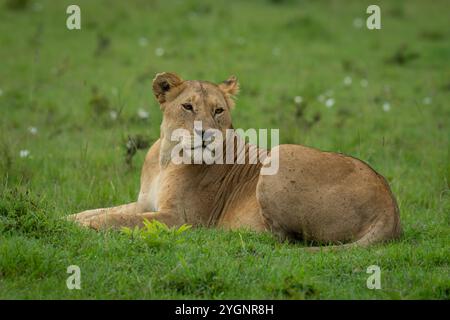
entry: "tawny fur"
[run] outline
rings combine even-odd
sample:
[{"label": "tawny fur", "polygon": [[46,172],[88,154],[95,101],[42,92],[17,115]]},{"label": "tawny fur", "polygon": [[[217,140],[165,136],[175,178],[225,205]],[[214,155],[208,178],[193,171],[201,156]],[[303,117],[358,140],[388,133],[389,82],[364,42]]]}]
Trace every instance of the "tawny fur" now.
[{"label": "tawny fur", "polygon": [[[161,73],[153,80],[153,91],[163,113],[160,138],[148,151],[142,170],[140,192],[137,202],[110,208],[88,210],[68,217],[84,226],[98,229],[140,226],[145,219],[156,219],[170,226],[179,226],[185,223],[196,226],[221,227],[228,229],[246,228],[257,231],[271,231],[282,239],[296,240],[335,245],[328,248],[340,248],[369,245],[375,243],[394,239],[400,236],[401,230],[398,206],[385,179],[360,160],[337,153],[325,152],[299,145],[277,145],[280,162],[278,173],[274,175],[261,175],[261,164],[175,164],[171,162],[170,153],[176,142],[169,141],[172,131],[180,127],[192,131],[194,120],[201,120],[204,129],[213,128],[223,131],[232,127],[230,112],[234,104],[233,98],[239,89],[236,78],[232,77],[218,85],[201,81],[184,81],[174,73]],[[187,101],[194,107],[192,111],[184,110],[182,106]],[[222,108],[223,112],[216,114],[216,108]]]}]

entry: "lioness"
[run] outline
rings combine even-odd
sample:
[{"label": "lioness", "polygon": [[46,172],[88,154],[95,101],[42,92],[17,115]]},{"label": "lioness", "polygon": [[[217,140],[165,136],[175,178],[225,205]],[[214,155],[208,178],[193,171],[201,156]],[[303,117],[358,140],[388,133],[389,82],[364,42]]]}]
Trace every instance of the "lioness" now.
[{"label": "lioness", "polygon": [[[171,161],[171,152],[176,143],[170,138],[174,130],[181,128],[192,131],[194,127],[194,121],[202,121],[204,129],[214,128],[224,132],[232,127],[231,112],[239,86],[235,76],[217,85],[210,82],[183,80],[175,73],[158,73],[153,81],[153,91],[163,113],[160,136],[147,153],[142,171],[140,192],[136,202],[115,207],[90,210],[69,216],[73,220],[82,225],[96,229],[140,226],[144,219],[156,219],[170,226],[179,226],[186,223],[195,226],[221,227],[230,229],[245,228],[257,231],[271,231],[282,239],[348,246],[363,246],[397,238],[401,233],[399,210],[395,199],[385,179],[362,161],[345,155],[322,151],[299,145],[280,145],[272,149],[271,153],[277,151],[279,155],[279,171],[273,175],[262,175],[261,170],[265,164],[258,163],[232,164],[176,164]],[[197,148],[208,148],[203,142]]]}]

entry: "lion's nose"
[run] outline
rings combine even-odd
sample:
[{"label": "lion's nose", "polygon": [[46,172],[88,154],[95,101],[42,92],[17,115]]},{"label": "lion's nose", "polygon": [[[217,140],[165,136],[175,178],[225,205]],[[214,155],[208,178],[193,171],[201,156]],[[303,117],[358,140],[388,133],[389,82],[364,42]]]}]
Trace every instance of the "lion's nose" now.
[{"label": "lion's nose", "polygon": [[205,130],[197,128],[195,128],[194,131],[197,136],[203,137],[205,132]]}]

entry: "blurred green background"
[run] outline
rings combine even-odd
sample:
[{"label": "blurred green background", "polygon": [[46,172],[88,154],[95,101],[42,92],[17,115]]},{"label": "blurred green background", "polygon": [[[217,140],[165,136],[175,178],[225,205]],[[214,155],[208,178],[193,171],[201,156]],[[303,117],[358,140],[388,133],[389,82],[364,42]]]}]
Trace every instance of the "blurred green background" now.
[{"label": "blurred green background", "polygon": [[[449,1],[375,1],[381,8],[382,30],[367,30],[366,9],[374,1],[143,1],[87,1],[2,0],[0,4],[0,192],[0,298],[90,297],[161,298],[173,297],[222,298],[448,298],[450,290],[449,269],[450,106],[450,32],[448,15]],[[161,113],[151,91],[151,82],[155,72],[174,71],[184,78],[220,82],[233,73],[240,79],[241,89],[233,115],[235,128],[280,128],[280,143],[298,143],[326,150],[346,153],[366,161],[388,179],[399,203],[405,234],[403,241],[376,249],[313,255],[302,253],[299,246],[280,244],[266,235],[205,230],[190,231],[191,242],[169,252],[148,250],[132,251],[135,245],[117,234],[96,234],[59,222],[56,217],[92,208],[110,206],[135,201],[138,192],[140,171],[146,148],[158,138]],[[65,288],[65,264],[76,259],[99,273],[91,278],[98,288],[72,292]],[[388,270],[389,290],[371,291],[365,287],[365,267],[377,262]],[[81,7],[81,30],[68,30],[66,9],[72,3]],[[143,273],[156,284],[148,291],[146,281],[138,282],[134,275]],[[227,247],[240,253],[227,256]],[[209,252],[209,262],[204,264],[204,252]],[[111,268],[111,261],[126,268]],[[243,234],[250,245],[242,247]],[[174,282],[163,276],[176,274]],[[261,253],[252,255],[249,246]],[[335,278],[341,272],[349,276]],[[218,289],[212,283],[223,283]],[[91,246],[83,246],[87,238]]]}]

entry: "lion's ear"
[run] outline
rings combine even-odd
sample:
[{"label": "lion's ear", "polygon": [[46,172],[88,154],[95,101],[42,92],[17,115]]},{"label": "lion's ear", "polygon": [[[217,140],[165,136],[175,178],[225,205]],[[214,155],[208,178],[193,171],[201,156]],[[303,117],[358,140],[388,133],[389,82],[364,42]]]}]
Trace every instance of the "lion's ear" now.
[{"label": "lion's ear", "polygon": [[158,73],[153,80],[152,89],[153,87],[153,92],[155,96],[159,103],[163,103],[167,101],[167,94],[174,88],[182,84],[183,80],[179,76],[174,73],[166,72]]},{"label": "lion's ear", "polygon": [[234,76],[230,76],[229,78],[218,85],[220,89],[225,95],[225,97],[230,108],[233,108],[235,104],[233,98],[238,94],[239,90],[239,84],[237,78]]},{"label": "lion's ear", "polygon": [[225,93],[230,95],[233,96],[237,95],[239,91],[239,84],[237,79],[235,76],[231,76],[220,84],[219,83],[219,88]]}]

